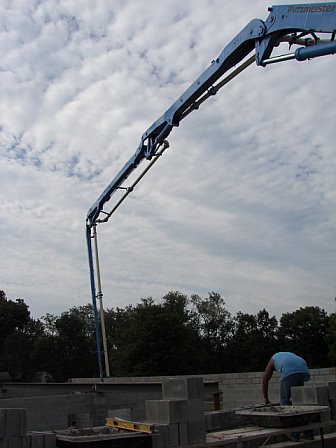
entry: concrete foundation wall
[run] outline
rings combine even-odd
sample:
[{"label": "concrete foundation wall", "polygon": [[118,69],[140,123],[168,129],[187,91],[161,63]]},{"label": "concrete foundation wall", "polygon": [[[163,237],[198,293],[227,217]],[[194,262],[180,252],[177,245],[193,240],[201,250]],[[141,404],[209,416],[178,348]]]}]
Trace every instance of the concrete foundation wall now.
[{"label": "concrete foundation wall", "polygon": [[66,429],[74,422],[80,427],[91,426],[101,426],[105,424],[105,419],[110,416],[123,418],[127,413],[128,419],[140,420],[144,420],[146,412],[145,405],[145,400],[153,398],[161,398],[156,395],[147,397],[139,394],[139,396],[123,394],[102,392],[98,393],[93,392],[91,393],[78,393],[62,395],[12,398],[8,399],[0,399],[0,408],[25,408],[27,411],[27,427],[28,431],[42,431]]},{"label": "concrete foundation wall", "polygon": [[[162,400],[161,387],[146,388],[143,384],[153,382],[153,377],[148,378],[118,378],[109,380],[104,383],[115,383],[113,391],[105,389],[101,391],[84,392],[82,391],[60,394],[58,390],[56,395],[49,395],[47,390],[50,385],[46,385],[46,392],[44,396],[40,394],[43,387],[39,389],[38,396],[26,396],[27,390],[20,396],[5,398],[6,393],[2,393],[0,397],[0,408],[27,408],[27,430],[32,431],[44,431],[62,429],[67,429],[73,420],[82,426],[90,425],[97,426],[104,425],[106,417],[126,417],[135,421],[143,421],[146,417],[146,400]],[[214,390],[221,393],[220,408],[226,410],[263,403],[261,387],[263,372],[250,372],[246,373],[188,376],[188,378],[202,377],[204,382],[218,382]],[[329,384],[336,381],[336,368],[311,369],[311,379],[307,385]],[[279,384],[279,375],[275,373],[270,383],[269,392],[272,403],[278,402]],[[167,396],[174,397],[177,391],[184,387],[182,383],[172,382],[165,391]],[[190,400],[198,390],[191,381],[188,385],[186,399]],[[331,402],[333,415],[336,415],[336,385],[334,396]],[[213,402],[213,393],[210,389],[205,395],[205,400],[209,403]],[[119,388],[117,382],[127,381],[130,386]],[[89,383],[94,383],[94,379],[90,379]],[[131,387],[133,381],[138,384]],[[8,394],[15,392],[8,389]],[[156,377],[162,381],[164,377]],[[206,408],[204,410],[214,410]],[[85,380],[77,380],[81,382]]]},{"label": "concrete foundation wall", "polygon": [[53,429],[65,429],[69,427],[69,416],[77,413],[81,414],[88,410],[93,411],[94,396],[89,394],[84,395],[76,395],[36,397],[8,399],[0,400],[0,408],[24,408],[27,412],[27,430],[42,431]]}]

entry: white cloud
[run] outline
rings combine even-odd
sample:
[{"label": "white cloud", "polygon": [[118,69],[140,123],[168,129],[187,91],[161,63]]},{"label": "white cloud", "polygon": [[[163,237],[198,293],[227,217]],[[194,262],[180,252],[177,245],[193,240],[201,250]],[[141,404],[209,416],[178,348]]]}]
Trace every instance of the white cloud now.
[{"label": "white cloud", "polygon": [[[255,313],[264,307],[276,315],[308,305],[318,305],[329,312],[334,311],[335,281],[335,128],[334,57],[325,57],[307,62],[287,62],[264,68],[252,66],[184,120],[169,136],[170,148],[108,223],[98,227],[104,296],[106,307],[124,306],[149,296],[159,298],[171,290],[204,295],[211,289],[222,293],[230,310]],[[90,301],[85,234],[86,212],[106,186],[135,151],[142,134],[182,93],[252,18],[267,18],[267,2],[239,0],[233,4],[219,1],[138,1],[70,1],[15,1],[3,2],[0,23],[1,198],[1,287],[10,298],[23,297],[36,317],[50,311],[56,313]]]}]

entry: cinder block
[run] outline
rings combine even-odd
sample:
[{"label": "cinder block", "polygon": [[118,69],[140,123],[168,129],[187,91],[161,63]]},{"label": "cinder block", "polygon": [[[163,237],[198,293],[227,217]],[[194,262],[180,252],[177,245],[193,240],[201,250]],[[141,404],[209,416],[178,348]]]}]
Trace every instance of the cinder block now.
[{"label": "cinder block", "polygon": [[1,442],[2,447],[5,448],[29,448],[29,444],[27,435],[22,437],[8,437],[4,438]]},{"label": "cinder block", "polygon": [[328,410],[322,411],[320,413],[319,420],[320,422],[324,422],[332,420],[331,415],[331,411],[329,408]]},{"label": "cinder block", "polygon": [[169,447],[169,429],[168,425],[156,425],[156,431],[152,436],[152,448],[165,448]]},{"label": "cinder block", "polygon": [[178,423],[172,423],[174,424],[169,424],[169,447],[175,447],[179,446],[179,428]]},{"label": "cinder block", "polygon": [[6,431],[6,424],[5,413],[0,411],[0,440],[1,440],[5,437]]},{"label": "cinder block", "polygon": [[297,387],[292,387],[291,390],[291,400],[293,405],[302,405],[304,404],[304,400],[303,387],[305,386],[301,386]]},{"label": "cinder block", "polygon": [[203,377],[174,377],[172,378],[164,378],[162,382],[162,393],[163,399],[193,399],[200,398],[204,399],[204,392]]},{"label": "cinder block", "polygon": [[56,448],[56,434],[52,432],[45,432],[43,433],[44,437],[44,448]]},{"label": "cinder block", "polygon": [[329,399],[328,390],[327,386],[301,386],[297,387],[291,387],[292,405],[314,405],[329,406]]},{"label": "cinder block", "polygon": [[336,420],[336,400],[332,399],[328,402],[330,403],[331,412],[331,416],[332,420]]},{"label": "cinder block", "polygon": [[152,436],[152,448],[167,448],[188,445],[188,423],[175,423],[177,424],[161,425],[156,425],[156,432]]},{"label": "cinder block", "polygon": [[28,431],[29,448],[56,448],[56,434],[50,431],[30,431],[29,433]]},{"label": "cinder block", "polygon": [[44,448],[44,437],[43,433],[37,432],[31,432],[28,434],[29,442],[29,448]]},{"label": "cinder block", "polygon": [[328,382],[327,384],[329,396],[329,400],[330,399],[336,400],[336,381],[331,381],[333,382]]},{"label": "cinder block", "polygon": [[204,407],[204,403],[203,399],[198,398],[200,399],[193,399],[187,400],[188,417],[187,420],[190,421],[199,421],[203,419],[205,414]]},{"label": "cinder block", "polygon": [[106,409],[96,409],[96,411],[93,420],[93,426],[103,426],[105,423],[106,417],[106,413],[107,415]]},{"label": "cinder block", "polygon": [[188,413],[187,400],[146,400],[146,420],[155,423],[171,424],[172,423],[186,422],[188,418]]},{"label": "cinder block", "polygon": [[179,446],[181,446],[188,445],[189,443],[188,427],[188,423],[178,423],[179,433]]},{"label": "cinder block", "polygon": [[188,422],[188,434],[189,444],[202,443],[206,442],[206,433],[205,422],[203,419],[202,421],[196,422]]},{"label": "cinder block", "polygon": [[205,414],[206,431],[210,432],[211,431],[219,430],[221,427],[221,411],[216,411],[214,412],[210,412]]},{"label": "cinder block", "polygon": [[4,408],[0,410],[0,438],[11,437],[21,437],[26,436],[27,432],[27,423],[26,410],[22,408]]}]

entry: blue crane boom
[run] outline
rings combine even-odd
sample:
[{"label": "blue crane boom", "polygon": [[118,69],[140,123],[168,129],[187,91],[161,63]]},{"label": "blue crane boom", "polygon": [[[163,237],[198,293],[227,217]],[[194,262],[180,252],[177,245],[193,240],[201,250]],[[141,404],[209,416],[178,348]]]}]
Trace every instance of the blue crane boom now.
[{"label": "blue crane boom", "polygon": [[[255,61],[257,65],[262,66],[291,59],[302,61],[317,57],[336,53],[336,3],[313,3],[309,4],[277,5],[269,8],[269,15],[265,21],[255,19],[239,32],[210,65],[190,86],[142,135],[138,146],[134,154],[112,180],[88,211],[86,219],[86,231],[89,259],[90,276],[93,305],[96,310],[96,294],[91,239],[95,237],[93,230],[97,223],[106,222],[168,146],[167,138],[174,127],[179,126],[180,122],[192,111],[198,109],[201,103],[214,94],[223,86],[248,66]],[[149,164],[132,185],[126,188],[122,186],[130,175],[144,160],[148,160]],[[272,56],[273,50],[283,42],[287,42],[291,46],[296,45],[300,46],[294,52],[278,56]],[[124,194],[109,211],[103,209],[116,191],[121,189],[125,190]],[[100,357],[100,343],[99,329],[96,320],[96,331],[98,359],[102,379],[102,370]],[[246,58],[254,49],[255,53],[247,60]],[[222,77],[231,70],[226,79]],[[237,68],[233,69],[238,63],[242,64]],[[322,32],[324,37],[319,36]]]},{"label": "blue crane boom", "polygon": [[[89,210],[87,216],[87,223],[90,227],[96,223],[104,206],[110,199],[113,194],[144,159],[151,159],[156,153],[163,140],[167,138],[172,129],[177,126],[189,110],[197,109],[197,101],[207,92],[211,95],[213,84],[255,49],[255,60],[257,64],[262,66],[272,62],[277,62],[281,59],[269,59],[273,50],[285,35],[284,41],[305,46],[307,48],[301,48],[287,58],[302,60],[336,52],[335,32],[336,26],[336,3],[325,3],[323,4],[308,4],[271,7],[269,16],[265,22],[258,19],[253,20],[226,46],[218,57],[211,64],[167,110],[164,114],[153,123],[144,133],[141,138],[140,143],[134,154],[109,184]],[[330,42],[321,41],[315,33],[331,33]],[[304,35],[309,37],[304,39]]]}]

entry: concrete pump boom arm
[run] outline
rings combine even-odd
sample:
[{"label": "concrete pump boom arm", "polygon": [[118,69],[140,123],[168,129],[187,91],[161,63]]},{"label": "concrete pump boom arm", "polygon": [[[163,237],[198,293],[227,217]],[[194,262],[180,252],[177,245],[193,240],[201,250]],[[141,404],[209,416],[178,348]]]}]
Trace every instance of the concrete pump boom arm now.
[{"label": "concrete pump boom arm", "polygon": [[[264,66],[271,63],[292,59],[301,61],[319,56],[336,53],[336,3],[315,3],[311,4],[283,5],[269,8],[270,13],[266,21],[256,19],[252,21],[229,43],[212,63],[168,109],[165,113],[152,124],[142,136],[138,147],[135,153],[112,180],[87,213],[86,224],[86,235],[88,251],[91,291],[95,323],[97,351],[100,379],[104,378],[101,344],[101,334],[103,337],[103,346],[105,370],[105,376],[109,376],[109,364],[106,340],[102,299],[96,227],[97,223],[106,222],[123,201],[162,154],[168,146],[166,139],[174,127],[179,125],[180,121],[185,117],[237,75],[255,61],[259,65]],[[290,46],[294,44],[302,46],[291,53],[279,56],[272,56],[273,49],[282,42],[287,42]],[[123,186],[124,182],[145,158],[149,161],[147,166],[129,188]],[[122,197],[118,200],[110,211],[103,210],[105,205],[116,191],[121,189],[125,191]],[[92,241],[94,242],[98,291],[96,289]],[[317,33],[326,33],[330,34],[327,39],[318,37]],[[101,315],[99,320],[96,299],[100,301],[100,309]],[[247,57],[254,49],[256,54],[248,58]],[[234,69],[237,63],[242,63]],[[226,77],[222,78],[225,73]]]},{"label": "concrete pump boom arm", "polygon": [[[336,3],[312,3],[314,4],[281,5],[269,7],[270,13],[266,21],[257,19],[253,20],[231,41],[211,64],[167,110],[164,114],[153,123],[142,136],[138,148],[134,154],[109,184],[88,212],[86,222],[89,229],[98,222],[105,222],[111,214],[104,211],[104,207],[116,190],[122,188],[122,184],[144,159],[151,160],[153,156],[162,155],[158,150],[171,131],[173,127],[178,126],[180,122],[188,113],[198,108],[199,104],[219,90],[214,88],[214,83],[237,64],[243,61],[245,57],[255,49],[255,55],[251,58],[246,66],[255,60],[257,65],[265,66],[270,63],[288,59],[296,59],[300,61],[327,54],[334,54],[336,50],[335,32],[336,28]],[[271,58],[272,51],[283,41],[307,47],[297,49],[294,53],[278,57]],[[330,33],[329,40],[321,39],[317,37],[316,33]],[[105,215],[105,219],[100,219],[101,212]],[[133,188],[129,189],[125,188],[128,194]]]}]

